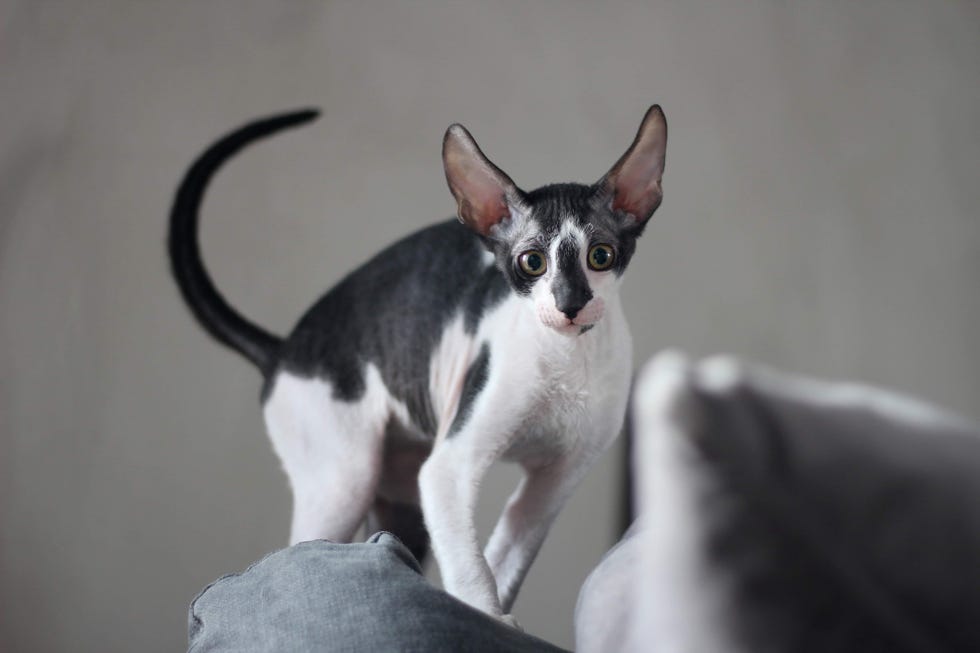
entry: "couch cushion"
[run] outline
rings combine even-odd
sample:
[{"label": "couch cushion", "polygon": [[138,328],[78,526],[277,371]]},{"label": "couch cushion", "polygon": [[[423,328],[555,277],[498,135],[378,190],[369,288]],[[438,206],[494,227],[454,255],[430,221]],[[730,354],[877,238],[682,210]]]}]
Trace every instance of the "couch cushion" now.
[{"label": "couch cushion", "polygon": [[643,528],[632,645],[636,651],[980,651],[980,431],[963,419],[899,395],[859,385],[823,383],[743,366],[728,358],[693,365],[677,354],[666,354],[651,363],[639,382],[635,399],[637,497]]}]

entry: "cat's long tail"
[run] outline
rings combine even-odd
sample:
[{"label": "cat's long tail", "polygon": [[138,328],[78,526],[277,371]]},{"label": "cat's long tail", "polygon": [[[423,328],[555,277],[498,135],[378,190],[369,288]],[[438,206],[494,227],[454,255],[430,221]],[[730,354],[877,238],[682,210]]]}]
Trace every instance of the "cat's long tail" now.
[{"label": "cat's long tail", "polygon": [[169,232],[169,254],[173,273],[182,295],[195,317],[208,333],[220,342],[240,353],[256,365],[265,374],[269,373],[277,358],[283,340],[253,323],[232,308],[216,289],[202,262],[197,234],[200,208],[208,183],[222,165],[250,143],[284,129],[295,127],[314,120],[320,113],[315,110],[303,110],[255,121],[227,135],[207,149],[188,170],[178,189],[170,215]]}]

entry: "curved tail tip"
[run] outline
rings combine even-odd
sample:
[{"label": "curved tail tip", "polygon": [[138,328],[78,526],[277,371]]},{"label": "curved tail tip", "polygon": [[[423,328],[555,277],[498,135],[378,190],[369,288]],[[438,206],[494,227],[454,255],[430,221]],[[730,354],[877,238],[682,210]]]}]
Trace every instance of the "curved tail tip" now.
[{"label": "curved tail tip", "polygon": [[262,124],[268,127],[271,127],[273,132],[278,131],[279,129],[297,126],[310,122],[318,118],[321,112],[319,108],[312,107],[308,107],[266,116],[255,121],[254,125]]},{"label": "curved tail tip", "polygon": [[306,107],[308,108],[298,109],[289,116],[299,122],[308,122],[317,119],[321,114],[321,109],[314,107]]}]

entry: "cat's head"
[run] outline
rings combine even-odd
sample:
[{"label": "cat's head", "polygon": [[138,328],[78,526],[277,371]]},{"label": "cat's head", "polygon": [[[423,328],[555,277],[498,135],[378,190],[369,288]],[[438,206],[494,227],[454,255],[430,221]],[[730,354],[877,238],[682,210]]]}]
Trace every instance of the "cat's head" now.
[{"label": "cat's head", "polygon": [[656,104],[648,110],[631,147],[596,184],[551,184],[526,193],[485,156],[467,130],[457,123],[448,128],[443,145],[443,159],[448,184],[458,204],[458,218],[482,237],[515,291],[532,300],[541,323],[565,335],[581,335],[602,318],[605,304],[618,292],[619,281],[634,252],[635,242],[662,199],[661,179],[664,167],[667,129],[663,112]]}]

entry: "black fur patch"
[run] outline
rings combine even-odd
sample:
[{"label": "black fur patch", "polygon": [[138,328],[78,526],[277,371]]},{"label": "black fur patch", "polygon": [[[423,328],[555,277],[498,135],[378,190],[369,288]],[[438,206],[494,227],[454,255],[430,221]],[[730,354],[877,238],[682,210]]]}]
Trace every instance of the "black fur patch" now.
[{"label": "black fur patch", "polygon": [[545,233],[552,237],[557,235],[564,219],[569,218],[574,219],[579,226],[583,226],[589,222],[594,209],[593,202],[597,189],[587,185],[572,183],[563,183],[544,186],[528,193],[526,198],[531,207],[531,218],[537,222]]},{"label": "black fur patch", "polygon": [[484,343],[481,347],[480,352],[468,369],[465,377],[458,409],[452,425],[448,433],[448,437],[454,436],[465,424],[472,412],[472,405],[476,398],[485,386],[488,378],[490,353],[488,344]]},{"label": "black fur patch", "polygon": [[473,290],[467,297],[464,308],[464,331],[470,335],[474,334],[484,313],[502,300],[510,290],[506,279],[495,266],[488,266],[481,274]]},{"label": "black fur patch", "polygon": [[447,323],[461,310],[465,311],[464,319],[475,325],[487,307],[504,299],[508,286],[499,271],[485,265],[481,238],[453,219],[422,230],[390,246],[343,279],[304,315],[281,349],[280,368],[299,375],[326,378],[334,385],[336,398],[356,402],[365,392],[365,366],[370,363],[376,365],[388,390],[406,405],[413,423],[423,432],[434,435],[437,426],[428,391],[430,357]]},{"label": "black fur patch", "polygon": [[584,305],[591,299],[593,295],[579,260],[579,250],[577,245],[569,239],[564,239],[559,244],[557,250],[557,273],[552,284],[552,290],[558,310],[573,318]]}]

